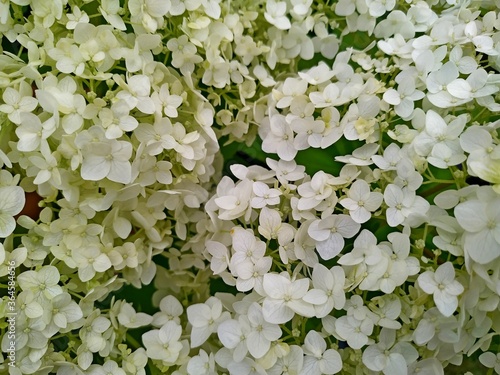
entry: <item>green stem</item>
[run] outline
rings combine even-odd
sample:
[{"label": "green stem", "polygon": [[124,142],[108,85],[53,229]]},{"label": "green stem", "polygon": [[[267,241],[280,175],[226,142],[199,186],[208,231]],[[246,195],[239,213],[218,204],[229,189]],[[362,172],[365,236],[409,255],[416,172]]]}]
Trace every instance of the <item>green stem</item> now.
[{"label": "green stem", "polygon": [[475,115],[471,122],[474,122],[479,120],[479,119],[482,115],[487,109],[485,106],[477,115]]},{"label": "green stem", "polygon": [[433,179],[432,180],[426,181],[422,183],[422,185],[435,183],[448,184],[455,184],[456,182],[457,181],[451,180]]},{"label": "green stem", "polygon": [[[432,195],[433,194],[441,191],[446,187],[448,187],[445,185],[450,185],[449,181],[448,183],[444,184],[443,183],[439,184],[432,188],[423,192],[422,192],[421,196],[422,196],[425,198]],[[446,186],[443,186],[444,185]]]},{"label": "green stem", "polygon": [[137,349],[141,347],[142,347],[139,343],[132,335],[127,332],[126,337],[126,343],[129,345],[127,346],[134,348],[132,349]]},{"label": "green stem", "polygon": [[67,292],[73,296],[79,298],[77,299],[82,299],[83,297],[75,292],[72,291],[68,289]]}]

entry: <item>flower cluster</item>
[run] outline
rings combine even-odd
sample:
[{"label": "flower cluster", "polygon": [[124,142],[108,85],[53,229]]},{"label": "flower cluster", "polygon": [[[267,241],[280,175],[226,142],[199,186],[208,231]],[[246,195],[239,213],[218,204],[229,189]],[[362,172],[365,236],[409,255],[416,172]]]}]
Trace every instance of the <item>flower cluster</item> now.
[{"label": "flower cluster", "polygon": [[[474,364],[474,370],[500,374],[500,213],[500,15],[498,1],[434,0],[273,0],[269,1],[171,0],[12,0],[0,3],[0,239],[0,286],[7,288],[9,269],[16,268],[15,356],[0,355],[0,374],[152,375],[162,373],[177,375],[229,375],[442,374],[453,366]],[[1,350],[10,354],[12,332],[7,324],[0,324]],[[0,298],[0,317],[9,317],[9,297]]]}]

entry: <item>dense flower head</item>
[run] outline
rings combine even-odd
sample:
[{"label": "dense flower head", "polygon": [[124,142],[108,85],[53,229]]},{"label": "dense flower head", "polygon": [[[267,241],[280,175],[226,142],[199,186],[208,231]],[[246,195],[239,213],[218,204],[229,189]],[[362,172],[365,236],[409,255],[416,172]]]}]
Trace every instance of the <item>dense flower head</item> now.
[{"label": "dense flower head", "polygon": [[9,319],[0,326],[0,374],[121,375],[185,374],[278,375],[447,373],[449,366],[472,362],[479,373],[500,372],[499,342],[500,272],[500,14],[497,1],[419,0],[274,0],[270,1],[170,0],[35,1],[13,0],[0,3],[0,286],[9,293],[0,299],[0,316]]}]

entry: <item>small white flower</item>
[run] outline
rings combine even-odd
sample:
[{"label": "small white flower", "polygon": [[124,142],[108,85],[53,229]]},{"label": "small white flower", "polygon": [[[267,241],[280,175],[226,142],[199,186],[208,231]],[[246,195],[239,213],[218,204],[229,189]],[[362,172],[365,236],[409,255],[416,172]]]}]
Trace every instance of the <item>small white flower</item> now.
[{"label": "small white flower", "polygon": [[17,278],[18,285],[24,290],[31,290],[35,295],[37,301],[42,301],[46,299],[50,300],[64,291],[62,289],[58,284],[60,280],[60,271],[54,266],[48,265],[43,267],[38,271],[26,271],[20,274]]},{"label": "small white flower", "polygon": [[479,357],[479,361],[485,366],[489,368],[494,368],[496,373],[500,373],[500,353],[494,354],[496,353],[490,352],[484,352],[486,353],[482,353]]},{"label": "small white flower", "polygon": [[239,227],[236,227],[231,230],[233,248],[234,252],[231,258],[231,268],[245,261],[250,261],[253,263],[263,258],[266,251],[266,244],[262,241],[258,240],[252,232]]},{"label": "small white flower", "polygon": [[368,6],[370,15],[373,17],[378,17],[383,16],[386,12],[390,11],[394,8],[396,4],[396,0],[388,0],[390,1],[382,0],[367,0],[366,2]]},{"label": "small white flower", "polygon": [[83,316],[83,312],[79,305],[74,301],[72,299],[69,293],[64,292],[55,296],[52,300],[52,309],[49,311],[45,311],[45,315],[50,317],[51,322],[45,330],[47,334],[49,332],[54,334],[60,330],[62,331],[67,329],[69,324],[70,328],[72,323],[79,321]]},{"label": "small white flower", "polygon": [[81,350],[87,350],[92,353],[96,353],[104,349],[108,343],[107,339],[104,334],[108,329],[112,329],[111,325],[111,321],[106,317],[101,315],[101,311],[99,309],[95,309],[87,318],[85,322],[84,326],[81,331],[81,335],[82,341],[86,344]]},{"label": "small white flower", "polygon": [[277,204],[280,202],[280,198],[281,192],[277,189],[270,188],[267,184],[259,181],[255,181],[253,185],[253,191],[255,196],[251,201],[251,206],[254,208],[262,208],[268,205],[272,206]]},{"label": "small white flower", "polygon": [[464,249],[467,255],[475,261],[481,264],[489,263],[500,256],[500,221],[499,212],[497,208],[500,203],[500,199],[496,197],[488,197],[484,196],[481,200],[473,199],[460,203],[454,209],[455,216],[459,224],[464,230]]},{"label": "small white flower", "polygon": [[247,337],[247,343],[250,354],[256,358],[262,358],[270,350],[271,342],[278,340],[281,336],[282,332],[280,328],[277,324],[273,324],[266,322],[263,315],[262,308],[258,303],[252,303],[248,310],[247,317],[251,330]]},{"label": "small white flower", "polygon": [[244,215],[249,215],[251,207],[250,207],[250,199],[252,192],[252,188],[253,184],[251,180],[245,179],[236,185],[233,183],[229,177],[225,176],[219,185],[217,193],[218,197],[214,201],[220,210],[219,218],[222,220],[231,220]]},{"label": "small white flower", "polygon": [[431,205],[425,200],[425,199],[406,189],[402,189],[398,186],[394,184],[389,184],[384,191],[384,199],[389,208],[386,210],[387,222],[391,227],[399,226],[398,225],[403,223],[410,215],[415,214],[425,215]]},{"label": "small white flower", "polygon": [[449,317],[454,313],[458,306],[458,300],[457,296],[464,292],[464,288],[460,282],[455,279],[455,271],[452,262],[446,262],[438,267],[435,272],[427,271],[420,275],[417,280],[419,286],[425,293],[433,295],[434,302],[439,310],[444,316]]},{"label": "small white flower", "polygon": [[178,116],[177,108],[182,104],[183,100],[181,96],[170,94],[170,92],[168,84],[165,84],[160,87],[159,93],[158,91],[153,92],[152,97],[160,111],[156,112],[162,113],[161,109],[163,109],[163,113],[170,118],[174,118]]},{"label": "small white flower", "polygon": [[[267,273],[263,279],[263,288],[267,296],[263,303],[263,315],[265,320],[270,323],[279,324],[285,323],[292,319],[295,313],[305,317],[313,317],[315,314],[315,309],[313,304],[306,302],[303,298],[307,293],[309,289],[309,279],[290,280],[287,274],[281,274]],[[317,304],[322,304],[326,302],[326,296],[319,296],[314,302]]]},{"label": "small white flower", "polygon": [[316,207],[331,196],[335,196],[335,192],[332,186],[332,176],[320,170],[319,172],[315,173],[311,180],[300,185],[297,190],[301,198],[299,199],[297,208],[300,210],[308,210]]},{"label": "small white flower", "polygon": [[245,316],[240,316],[239,320],[231,319],[226,320],[218,326],[217,333],[220,341],[224,347],[233,350],[233,358],[235,362],[239,362],[243,360],[247,354],[249,346],[247,343],[247,338],[250,333],[252,328],[250,326],[248,320]]},{"label": "small white flower", "polygon": [[103,108],[98,115],[103,127],[106,128],[106,137],[109,139],[116,139],[122,136],[123,133],[132,131],[136,129],[138,125],[137,119],[129,115],[129,108],[123,100],[120,100],[112,104],[111,108]]},{"label": "small white flower", "polygon": [[383,170],[394,170],[397,168],[398,164],[402,159],[402,153],[400,147],[396,143],[392,143],[384,149],[383,156],[377,155],[372,155],[372,159],[377,166],[379,168]]},{"label": "small white flower", "polygon": [[131,304],[125,302],[121,307],[119,312],[117,316],[119,323],[125,327],[130,328],[136,328],[148,325],[153,321],[153,317],[147,314],[141,312],[137,313]]},{"label": "small white flower", "polygon": [[147,332],[142,335],[142,339],[147,351],[147,354],[149,358],[163,361],[169,363],[174,363],[177,359],[183,346],[180,341],[180,337],[182,333],[182,327],[173,321],[169,321],[164,325],[162,326],[160,330],[152,330]]},{"label": "small white flower", "polygon": [[328,375],[335,374],[342,370],[342,360],[339,353],[333,349],[327,349],[327,345],[323,337],[316,331],[313,330],[308,332],[304,340],[303,350],[305,355],[304,360],[303,368],[300,374],[303,375],[317,375],[326,374]]},{"label": "small white flower", "polygon": [[155,105],[153,99],[149,96],[151,91],[151,86],[149,77],[145,75],[139,75],[129,76],[127,79],[127,83],[124,82],[122,77],[116,74],[112,77],[123,90],[118,92],[116,95],[117,98],[123,100],[128,106],[130,110],[136,108],[146,114],[153,114],[155,111]]},{"label": "small white flower", "polygon": [[387,328],[396,330],[401,328],[403,326],[397,320],[400,316],[402,309],[402,305],[401,301],[398,297],[393,294],[388,294],[379,297],[375,297],[372,301],[378,303],[378,308],[374,304],[370,304],[370,308],[379,319],[376,323],[376,325]]},{"label": "small white flower", "polygon": [[296,345],[289,345],[289,351],[285,356],[279,357],[273,367],[267,370],[269,375],[299,375],[303,367],[304,358],[304,354],[302,348]]},{"label": "small white flower", "polygon": [[287,223],[283,223],[280,215],[277,210],[264,207],[261,211],[259,215],[259,225],[258,230],[261,235],[268,240],[274,239],[278,239],[278,242],[281,244],[292,240],[295,233],[295,230],[293,226]]},{"label": "small white flower", "polygon": [[301,79],[293,78],[286,78],[283,84],[282,89],[282,97],[278,100],[277,105],[276,103],[277,108],[286,108],[290,106],[293,101],[297,98],[302,98],[305,94],[307,90],[308,85],[307,81]]},{"label": "small white flower", "polygon": [[21,81],[18,91],[11,87],[7,87],[3,93],[2,98],[5,104],[0,104],[0,112],[7,113],[9,120],[16,124],[21,124],[21,113],[28,113],[33,111],[38,106],[38,100],[33,97],[33,91],[31,86],[25,81]]},{"label": "small white flower", "polygon": [[118,14],[120,8],[121,10],[119,0],[102,0],[100,7],[99,5],[99,10],[103,17],[114,27],[119,30],[125,31],[126,27],[124,22]]},{"label": "small white flower", "polygon": [[338,255],[342,250],[345,243],[344,238],[351,238],[359,232],[360,224],[356,222],[348,215],[339,214],[330,216],[323,219],[314,221],[310,226],[308,230],[308,234],[317,241],[316,246],[319,254],[324,260],[328,260]]},{"label": "small white flower", "polygon": [[305,80],[311,85],[318,85],[327,81],[333,77],[336,72],[330,68],[327,64],[322,61],[320,61],[318,65],[312,68],[305,72],[298,72],[298,74],[301,78]]},{"label": "small white flower", "polygon": [[230,314],[226,311],[222,312],[222,303],[217,297],[210,297],[204,304],[196,304],[190,305],[187,309],[187,316],[189,321],[193,327],[191,333],[191,347],[194,348],[203,344],[213,332],[216,332],[220,323],[230,318]]},{"label": "small white flower", "polygon": [[226,246],[219,242],[215,241],[207,241],[205,245],[208,252],[211,256],[210,264],[210,268],[214,273],[216,275],[221,273],[226,270],[229,264],[229,252]]},{"label": "small white flower", "polygon": [[373,321],[369,318],[366,318],[358,320],[353,316],[342,316],[335,321],[335,327],[336,331],[341,338],[345,340],[352,349],[360,349],[367,344],[369,340],[368,336],[372,334],[374,325]]},{"label": "small white flower", "polygon": [[41,119],[37,116],[29,112],[24,112],[20,114],[21,123],[15,130],[16,134],[19,138],[17,149],[23,152],[34,151],[44,147],[48,147],[47,140],[50,135],[55,131],[55,119],[52,117],[46,120],[42,123]]},{"label": "small white flower", "polygon": [[125,184],[131,182],[132,170],[129,160],[132,155],[132,146],[129,142],[121,141],[111,140],[108,142],[97,142],[88,144],[84,152],[84,157],[81,168],[81,174],[83,179],[93,181],[98,181],[106,177],[112,181],[119,182]]},{"label": "small white flower", "polygon": [[421,91],[415,88],[415,81],[410,77],[406,77],[403,79],[401,79],[398,85],[397,90],[391,89],[388,90],[384,93],[383,98],[386,102],[394,106],[396,114],[403,118],[408,118],[412,114],[414,107],[414,102],[424,98],[425,94]]},{"label": "small white flower", "polygon": [[78,274],[81,280],[85,282],[91,280],[95,276],[96,272],[104,272],[113,266],[107,254],[101,252],[100,248],[96,246],[90,246],[84,249],[78,249],[72,252],[72,256],[78,268]]},{"label": "small white flower", "polygon": [[400,374],[407,373],[407,366],[415,361],[419,356],[417,351],[411,344],[404,342],[399,342],[395,344],[396,340],[396,330],[382,328],[379,339],[380,340],[378,344],[368,346],[363,352],[362,360],[366,367],[373,371],[382,371],[385,375]]},{"label": "small white flower", "polygon": [[286,30],[290,28],[291,24],[289,20],[286,16],[286,10],[287,6],[285,1],[277,1],[273,0],[266,3],[266,12],[264,13],[265,17],[268,22],[276,27],[281,30]]},{"label": "small white flower", "polygon": [[167,321],[172,320],[180,324],[180,320],[179,316],[183,314],[183,308],[180,302],[173,296],[170,295],[165,297],[161,300],[159,305],[160,311],[154,314],[153,318],[152,325],[156,327],[160,327],[164,325]]},{"label": "small white flower", "polygon": [[126,375],[126,373],[124,369],[120,368],[116,362],[112,360],[107,360],[102,366],[98,365],[91,365],[88,370],[87,374],[90,375],[106,375],[111,374],[116,375]]},{"label": "small white flower", "polygon": [[347,197],[339,201],[341,205],[349,210],[350,215],[354,221],[361,224],[367,222],[371,217],[371,213],[377,210],[380,206],[383,200],[383,195],[378,192],[371,192],[370,187],[366,181],[362,180],[356,180],[351,186],[347,194]]},{"label": "small white flower", "polygon": [[291,161],[296,155],[298,151],[294,144],[294,134],[291,126],[283,115],[276,114],[268,118],[269,124],[269,131],[263,139],[262,150],[269,153],[277,153],[280,158],[286,161]]},{"label": "small white flower", "polygon": [[313,287],[318,290],[323,292],[327,296],[327,300],[324,304],[315,306],[316,312],[316,317],[321,318],[325,317],[334,309],[339,310],[344,307],[346,300],[344,289],[345,282],[346,282],[344,269],[339,266],[334,266],[330,269],[318,263],[318,264],[314,266],[312,276]]},{"label": "small white flower", "polygon": [[6,238],[15,231],[16,223],[14,216],[20,213],[24,207],[25,203],[25,194],[23,188],[16,186],[0,186],[0,238]]},{"label": "small white flower", "polygon": [[199,352],[196,356],[194,356],[190,359],[187,365],[187,373],[190,375],[217,375],[216,368],[215,358],[213,353],[208,354],[201,348]]},{"label": "small white flower", "polygon": [[340,96],[340,90],[336,83],[331,83],[325,87],[323,91],[316,91],[309,94],[309,98],[316,108],[322,108],[339,105],[342,100],[343,100]]}]

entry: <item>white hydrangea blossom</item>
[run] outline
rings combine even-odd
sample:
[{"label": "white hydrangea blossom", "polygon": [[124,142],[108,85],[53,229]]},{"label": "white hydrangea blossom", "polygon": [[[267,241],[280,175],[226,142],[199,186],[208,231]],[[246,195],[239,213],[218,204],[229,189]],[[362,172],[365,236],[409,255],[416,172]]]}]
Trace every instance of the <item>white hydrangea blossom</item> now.
[{"label": "white hydrangea blossom", "polygon": [[[441,0],[273,1],[166,0],[39,1],[11,0],[0,4],[0,34],[3,39],[0,65],[0,286],[9,293],[0,300],[2,318],[16,307],[16,369],[6,355],[0,356],[0,372],[26,373],[147,375],[155,373],[184,374],[259,374],[446,373],[448,365],[472,361],[479,372],[500,371],[498,363],[499,254],[500,156],[499,122],[500,16],[495,2]],[[10,353],[9,325],[0,327],[2,352]]]}]

